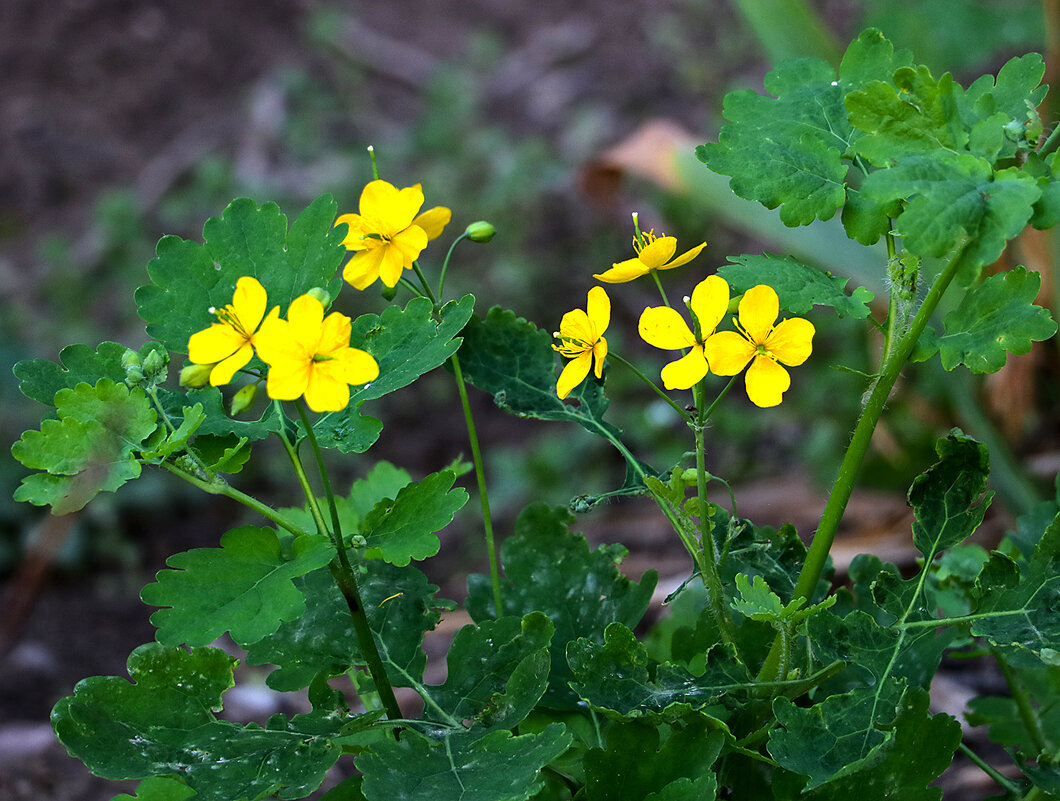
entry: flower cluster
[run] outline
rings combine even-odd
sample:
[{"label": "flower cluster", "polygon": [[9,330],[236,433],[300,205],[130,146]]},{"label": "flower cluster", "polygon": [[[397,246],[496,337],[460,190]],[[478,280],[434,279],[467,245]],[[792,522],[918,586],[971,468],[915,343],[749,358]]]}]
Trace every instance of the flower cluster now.
[{"label": "flower cluster", "polygon": [[[226,384],[249,363],[254,353],[267,365],[266,392],[272,399],[291,400],[304,396],[306,404],[315,412],[341,411],[349,404],[351,386],[373,381],[379,374],[378,364],[369,353],[350,346],[351,318],[336,311],[326,316],[324,304],[313,292],[296,297],[290,305],[286,320],[279,317],[279,306],[274,306],[266,317],[267,292],[256,278],[245,276],[238,279],[232,302],[222,309],[210,309],[219,321],[189,337],[188,360],[201,370],[209,368],[208,381],[213,387]],[[186,376],[202,375],[193,369]]]},{"label": "flower cluster", "polygon": [[[739,301],[733,331],[717,331],[729,309],[731,292],[727,281],[714,274],[699,282],[685,302],[691,315],[691,325],[670,305],[644,308],[638,327],[640,336],[652,346],[666,350],[683,350],[683,355],[660,370],[665,389],[691,389],[710,373],[721,376],[735,376],[746,368],[745,383],[747,395],[754,404],[764,408],[778,405],[792,381],[785,367],[801,365],[811,354],[815,326],[803,318],[790,318],[778,322],[780,307],[777,292],[767,285],[757,285],[746,291]],[[586,311],[577,309],[564,315],[553,348],[570,360],[558,379],[556,393],[561,400],[588,377],[591,367],[599,380],[608,351],[604,334],[610,319],[610,300],[602,287],[596,287],[589,292]],[[705,242],[674,258],[678,246],[675,237],[639,233],[634,241],[635,258],[613,264],[612,268],[593,277],[607,283],[627,282],[656,271],[670,269],[688,263],[702,252]]]}]

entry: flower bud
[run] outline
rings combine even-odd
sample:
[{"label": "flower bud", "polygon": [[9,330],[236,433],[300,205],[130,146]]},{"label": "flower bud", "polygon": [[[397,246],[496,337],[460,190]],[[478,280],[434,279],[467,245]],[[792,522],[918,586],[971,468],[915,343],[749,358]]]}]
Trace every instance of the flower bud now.
[{"label": "flower bud", "polygon": [[168,371],[169,356],[167,352],[159,347],[151,350],[143,359],[142,364],[143,373],[146,380],[153,385],[158,385],[164,383],[167,377]]},{"label": "flower bud", "polygon": [[323,287],[314,287],[306,293],[319,301],[326,310],[330,306],[332,299],[330,294]]},{"label": "flower bud", "polygon": [[140,355],[135,351],[131,349],[127,349],[121,360],[121,365],[125,373],[125,383],[131,387],[136,387],[142,385],[145,380],[145,376]]},{"label": "flower bud", "polygon": [[250,408],[255,400],[258,388],[257,382],[246,385],[236,392],[231,401],[230,412],[233,416],[240,414]]},{"label": "flower bud", "polygon": [[496,230],[490,222],[479,220],[468,225],[465,231],[465,235],[471,240],[475,242],[484,243],[488,242],[495,236]]},{"label": "flower bud", "polygon": [[192,388],[201,388],[206,386],[209,382],[209,377],[214,365],[190,364],[181,369],[179,381],[181,386]]}]

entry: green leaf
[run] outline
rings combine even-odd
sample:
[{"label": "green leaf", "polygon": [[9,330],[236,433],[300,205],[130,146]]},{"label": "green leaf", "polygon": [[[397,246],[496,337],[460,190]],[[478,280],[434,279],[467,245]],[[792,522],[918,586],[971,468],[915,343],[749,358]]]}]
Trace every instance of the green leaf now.
[{"label": "green leaf", "polygon": [[913,481],[908,494],[908,500],[916,518],[913,524],[913,543],[925,557],[928,564],[941,552],[953,547],[971,535],[981,524],[994,493],[985,491],[989,471],[989,455],[986,446],[954,429],[948,436],[937,441],[935,450],[941,460]]},{"label": "green leaf", "polygon": [[81,383],[95,385],[100,378],[108,378],[117,383],[123,383],[126,374],[121,365],[121,359],[129,348],[116,342],[102,342],[95,351],[89,346],[81,344],[70,345],[60,351],[60,364],[44,359],[36,359],[17,362],[12,369],[19,382],[19,389],[24,395],[48,406],[53,406],[55,393],[64,388],[71,389]]},{"label": "green leaf", "polygon": [[780,63],[765,79],[765,88],[773,97],[763,96],[747,90],[729,93],[724,99],[723,114],[730,122],[721,129],[718,142],[697,147],[696,156],[712,170],[733,177],[729,185],[738,196],[760,202],[769,209],[780,207],[781,221],[792,227],[830,218],[845,204],[847,164],[842,160],[859,134],[850,124],[843,97],[873,80],[888,80],[898,66],[908,62],[908,53],[895,54],[892,45],[876,30],[866,30],[850,45],[843,59],[838,78],[829,63],[814,59],[801,59]]},{"label": "green leaf", "polygon": [[319,445],[323,448],[335,448],[344,453],[364,453],[377,441],[382,429],[382,423],[378,419],[362,414],[360,404],[351,403],[342,411],[327,415],[313,426]]},{"label": "green leaf", "polygon": [[833,596],[804,610],[805,598],[796,598],[785,605],[777,594],[772,591],[761,576],[755,576],[753,582],[749,582],[746,575],[738,574],[735,580],[736,588],[741,596],[730,603],[731,608],[748,618],[760,622],[768,622],[774,625],[795,624],[812,615],[831,607],[837,598]]},{"label": "green leaf", "polygon": [[[305,600],[305,611],[299,618],[282,622],[275,632],[249,646],[247,656],[248,664],[272,664],[278,667],[266,679],[269,686],[281,691],[294,691],[308,686],[317,675],[338,676],[365,663],[347,604],[328,569],[319,569],[292,580]],[[424,633],[433,629],[441,619],[440,610],[451,608],[452,604],[435,598],[438,587],[429,583],[423,573],[411,566],[395,567],[381,560],[362,560],[356,568],[358,586],[367,617],[391,681],[396,686],[410,686],[410,680],[421,682],[426,659],[422,647]]]},{"label": "green leaf", "polygon": [[250,441],[260,440],[281,429],[284,424],[284,417],[276,412],[274,404],[268,404],[258,420],[235,419],[229,416],[225,407],[225,401],[220,389],[216,387],[208,387],[183,393],[160,391],[159,396],[166,411],[172,417],[183,414],[183,409],[195,405],[200,405],[206,417],[196,433],[201,437],[205,435],[221,437],[233,436]]},{"label": "green leaf", "polygon": [[990,264],[998,258],[1006,243],[1024,228],[1041,193],[1034,178],[1014,168],[994,172],[986,160],[967,154],[956,155],[945,151],[933,151],[928,154],[909,156],[892,168],[874,171],[866,178],[861,191],[869,198],[884,204],[903,199],[907,202],[896,223],[897,231],[903,238],[905,248],[920,256],[944,257],[965,238],[971,240],[967,257],[975,265]]},{"label": "green leaf", "polygon": [[421,375],[445,363],[462,346],[458,335],[472,315],[475,297],[467,294],[461,300],[448,303],[439,311],[440,321],[433,317],[433,304],[426,298],[412,298],[404,308],[389,306],[381,315],[367,314],[359,316],[352,324],[351,345],[369,352],[379,362],[380,374],[376,380],[351,393],[350,406],[378,398],[410,384]]},{"label": "green leaf", "polygon": [[856,287],[851,296],[843,290],[849,279],[836,276],[805,264],[792,257],[780,257],[764,254],[729,257],[731,264],[720,267],[717,273],[728,282],[736,293],[741,293],[758,284],[767,284],[777,291],[781,307],[795,314],[807,314],[815,306],[826,306],[834,308],[839,316],[863,319],[869,315],[873,293],[863,287]]},{"label": "green leaf", "polygon": [[142,600],[150,605],[164,607],[151,616],[160,643],[173,645],[183,643],[195,646],[210,643],[228,630],[237,643],[247,646],[276,631],[282,621],[296,619],[303,613],[306,602],[291,580],[329,563],[334,555],[330,542],[324,536],[303,536],[295,539],[289,555],[282,552],[281,542],[274,529],[246,526],[228,531],[221,539],[221,547],[196,549],[171,556],[166,563],[174,569],[159,571],[156,582],[145,586],[141,593]]},{"label": "green leaf", "polygon": [[151,777],[141,781],[137,788],[136,795],[121,794],[114,797],[111,801],[185,801],[195,795],[195,791],[177,779],[165,777]]},{"label": "green leaf", "polygon": [[233,685],[232,671],[237,661],[217,648],[195,648],[191,652],[154,643],[139,647],[129,658],[129,675],[134,684],[118,677],[93,677],[79,682],[73,696],[61,700],[52,712],[52,724],[60,741],[98,776],[111,779],[147,779],[151,777],[179,777],[193,790],[196,801],[230,801],[256,799],[280,792],[282,798],[301,798],[316,788],[342,751],[328,741],[357,723],[357,719],[339,715],[304,714],[292,720],[275,714],[265,729],[253,723],[245,727],[215,719],[210,712],[220,710],[222,693]]},{"label": "green leaf", "polygon": [[429,739],[410,729],[404,731],[400,740],[391,740],[375,745],[371,751],[356,758],[355,765],[364,774],[363,791],[368,801],[421,801],[425,799],[458,799],[462,801],[522,801],[531,797],[542,786],[539,771],[566,750],[572,739],[561,724],[551,724],[539,733],[514,736],[508,731],[498,730],[483,734],[481,729],[439,732],[438,739]]},{"label": "green leaf", "polygon": [[590,749],[585,757],[585,801],[624,801],[635,798],[656,801],[714,801],[718,784],[712,768],[725,742],[725,735],[719,730],[710,731],[710,720],[701,716],[694,716],[672,727],[664,740],[656,726],[637,721],[610,727],[607,732],[606,748]]},{"label": "green leaf", "polygon": [[[609,403],[598,380],[590,376],[562,402],[556,394],[556,357],[551,345],[551,336],[531,323],[500,307],[492,307],[484,320],[477,317],[471,319],[464,331],[464,343],[459,354],[464,376],[471,384],[492,395],[498,407],[519,417],[574,422],[593,433],[619,445],[620,431],[602,420]],[[627,462],[628,473],[626,487],[642,488],[644,476],[656,474],[653,470],[621,448]]]},{"label": "green leaf", "polygon": [[[1020,569],[1017,583],[1007,586],[992,586],[996,582],[984,582],[983,597],[972,622],[972,634],[985,637],[993,644],[1002,649],[1014,665],[1025,667],[1037,667],[1041,664],[1060,666],[1060,514],[1045,531],[1027,564]],[[984,568],[984,574],[992,570],[996,556]]]},{"label": "green leaf", "polygon": [[52,505],[52,514],[64,514],[79,510],[100,491],[115,491],[126,482],[139,476],[142,468],[135,454],[145,439],[157,430],[157,415],[142,390],[129,388],[108,378],[100,378],[94,386],[84,383],[56,392],[54,398],[58,419],[44,419],[40,431],[26,431],[12,447],[12,454],[28,468],[48,471],[26,477],[14,495],[15,499],[39,505]]},{"label": "green leaf", "polygon": [[[638,623],[647,609],[657,578],[655,571],[647,571],[638,583],[622,575],[617,566],[628,552],[620,545],[600,546],[592,552],[583,535],[572,533],[568,527],[575,517],[566,509],[535,503],[523,510],[516,522],[514,533],[505,540],[501,548],[501,560],[505,576],[501,586],[505,614],[522,617],[533,611],[544,612],[557,627],[551,643],[551,665],[548,691],[545,696],[546,705],[567,708],[577,703],[577,697],[566,684],[573,677],[564,653],[568,643],[583,636],[600,643],[606,625],[618,621],[631,628]],[[469,577],[467,608],[473,619],[479,621],[496,617],[489,578],[483,575],[473,575]]]},{"label": "green leaf", "polygon": [[411,483],[401,489],[394,500],[386,499],[380,501],[362,521],[360,530],[367,543],[366,558],[381,558],[397,566],[407,565],[411,559],[422,560],[436,554],[441,544],[435,533],[450,523],[454,515],[468,500],[468,493],[462,488],[452,489],[456,475],[450,470],[443,470],[430,475],[421,482]]},{"label": "green leaf", "polygon": [[232,201],[219,218],[214,216],[204,226],[204,245],[168,236],[159,241],[154,259],[147,265],[152,284],[140,287],[135,294],[140,316],[147,322],[147,333],[160,341],[171,351],[185,353],[190,335],[216,322],[208,308],[222,308],[231,303],[237,279],[243,276],[256,277],[267,291],[269,308],[279,304],[282,314],[293,299],[315,287],[327,287],[347,252],[342,245],[343,233],[332,227],[338,207],[328,194],[313,201],[288,230],[287,218],[273,202],[258,206],[253,200],[242,198]]},{"label": "green leaf", "polygon": [[994,275],[968,291],[957,308],[946,315],[944,320],[946,333],[938,340],[943,367],[949,371],[964,363],[973,373],[994,373],[1004,366],[1008,353],[1021,354],[1029,352],[1034,341],[1046,340],[1056,333],[1057,327],[1048,310],[1035,304],[1041,282],[1040,274],[1016,267],[1008,271]]},{"label": "green leaf", "polygon": [[945,714],[927,715],[929,700],[926,690],[908,690],[898,708],[889,738],[866,758],[852,764],[827,783],[800,796],[808,801],[849,801],[852,797],[864,801],[886,801],[897,798],[907,801],[939,801],[942,797],[941,789],[926,786],[934,782],[951,764],[954,752],[961,740],[961,727],[957,721]]},{"label": "green leaf", "polygon": [[[448,672],[445,684],[427,687],[430,697],[452,720],[463,721],[473,718],[489,728],[515,728],[532,711],[547,687],[550,660],[548,646],[555,629],[547,617],[535,612],[522,618],[506,617],[463,627],[455,637],[447,657]],[[426,711],[430,717],[430,705]]]},{"label": "green leaf", "polygon": [[150,451],[145,451],[141,455],[144,460],[156,460],[161,461],[176,452],[186,450],[190,439],[207,418],[200,403],[193,406],[186,406],[182,408],[183,419],[179,427],[168,433],[163,441]]}]

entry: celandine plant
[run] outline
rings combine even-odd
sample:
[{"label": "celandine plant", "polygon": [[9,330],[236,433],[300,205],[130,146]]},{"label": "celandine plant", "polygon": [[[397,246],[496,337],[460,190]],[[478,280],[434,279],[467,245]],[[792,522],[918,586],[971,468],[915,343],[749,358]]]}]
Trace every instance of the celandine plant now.
[{"label": "celandine plant", "polygon": [[[68,750],[102,777],[138,780],[141,801],[301,798],[313,792],[337,759],[352,759],[356,774],[327,792],[328,801],[560,799],[938,799],[933,783],[961,750],[997,781],[999,798],[1060,798],[1060,498],[1032,509],[993,554],[962,542],[980,525],[991,499],[985,446],[955,430],[937,442],[938,461],[911,482],[912,542],[924,557],[912,577],[870,554],[853,561],[850,588],[831,587],[829,551],[870,438],[904,365],[937,354],[945,368],[991,372],[1057,330],[1047,311],[1034,305],[1040,277],[1020,267],[986,277],[983,270],[1028,223],[1045,229],[1060,219],[1057,132],[1045,138],[1035,110],[1045,95],[1041,57],[1019,57],[967,88],[931,74],[870,29],[849,46],[838,74],[816,59],[783,63],[766,77],[767,96],[748,91],[728,95],[720,140],[697,151],[709,168],[730,176],[736,193],[774,208],[794,227],[841,214],[849,237],[869,246],[885,239],[889,257],[880,261],[890,295],[882,351],[819,526],[807,549],[791,527],[762,528],[711,503],[707,421],[740,378],[754,406],[773,406],[800,389],[788,370],[812,359],[816,318],[826,306],[851,324],[870,323],[869,292],[788,257],[742,255],[709,276],[694,262],[703,245],[679,254],[675,238],[634,229],[634,256],[595,276],[619,293],[627,280],[656,280],[662,301],[641,314],[638,331],[650,345],[673,353],[641,369],[607,346],[612,306],[604,286],[588,288],[585,306],[564,313],[554,335],[499,307],[476,317],[473,296],[446,301],[443,279],[458,241],[489,241],[493,227],[474,222],[453,243],[431,282],[419,258],[451,221],[448,208],[428,209],[419,185],[401,189],[377,177],[363,191],[358,213],[342,215],[328,196],[316,200],[289,226],[277,206],[238,199],[204,228],[204,244],[163,237],[136,300],[151,340],[137,352],[114,343],[64,348],[60,364],[36,359],[15,366],[23,393],[49,407],[39,431],[27,431],[12,451],[33,472],[16,496],[63,515],[155,467],[249,507],[262,521],[225,532],[218,546],[176,554],[142,593],[158,635],[128,658],[128,677],[85,678],[53,711],[54,729]],[[690,577],[672,598],[671,614],[637,639],[657,576],[623,577],[620,544],[589,549],[568,509],[535,504],[523,511],[496,558],[481,453],[466,395],[470,383],[515,415],[574,423],[615,445],[628,466],[618,493],[650,495],[690,556]],[[467,422],[492,572],[471,578],[465,605],[474,622],[456,633],[444,684],[425,684],[423,638],[451,607],[413,564],[438,553],[440,532],[469,498],[451,468],[415,480],[401,468],[379,462],[350,487],[332,487],[321,451],[364,454],[381,434],[367,406],[445,364],[457,383]],[[641,377],[691,429],[689,461],[662,470],[631,450],[605,415],[607,371],[624,369]],[[971,701],[970,713],[1012,757],[998,770],[964,745],[958,721],[929,711],[930,680],[946,654],[996,660],[1011,694]],[[217,717],[237,660],[211,643],[227,634],[277,691],[308,691],[312,712],[243,726]],[[240,469],[268,436],[280,440],[306,504],[279,509],[238,489]],[[353,320],[328,308],[345,283],[361,291],[378,283],[389,300],[405,291],[408,301]],[[661,290],[657,271],[686,266],[689,297],[672,304]],[[400,707],[393,688],[410,688],[424,703],[415,719]],[[171,353],[189,355],[178,387],[165,381]],[[934,320],[944,294],[952,311]],[[600,499],[578,496],[575,512]]]}]

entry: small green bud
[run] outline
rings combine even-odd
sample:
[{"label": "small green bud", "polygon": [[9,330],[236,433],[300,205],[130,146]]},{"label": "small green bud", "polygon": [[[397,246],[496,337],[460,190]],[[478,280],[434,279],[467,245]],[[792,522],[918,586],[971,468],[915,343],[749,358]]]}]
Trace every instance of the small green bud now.
[{"label": "small green bud", "polygon": [[494,226],[489,222],[479,220],[468,225],[465,231],[465,235],[472,241],[482,243],[488,242],[494,237],[496,230]]},{"label": "small green bud", "polygon": [[143,369],[140,355],[135,351],[131,349],[127,349],[121,360],[121,365],[125,373],[125,383],[131,387],[137,387],[142,385],[145,381],[145,374]]},{"label": "small green bud", "polygon": [[739,304],[743,297],[742,293],[732,297],[731,297],[727,308],[726,313],[731,314],[735,314],[738,312]]},{"label": "small green bud", "polygon": [[258,388],[257,381],[243,387],[235,393],[231,401],[230,412],[233,416],[240,414],[250,408],[255,400]]},{"label": "small green bud", "polygon": [[179,381],[181,386],[193,388],[201,388],[207,386],[213,365],[190,364],[181,369]]},{"label": "small green bud", "polygon": [[163,349],[156,348],[151,350],[143,359],[142,364],[143,373],[147,381],[154,385],[162,384],[166,379],[168,371],[169,356],[167,352]]},{"label": "small green bud", "polygon": [[396,296],[398,288],[396,284],[394,287],[386,287],[384,284],[382,287],[381,294],[383,299],[388,302],[393,300]]},{"label": "small green bud", "polygon": [[330,306],[332,299],[330,294],[323,287],[314,287],[306,293],[319,301],[326,310]]},{"label": "small green bud", "polygon": [[362,548],[367,546],[367,539],[363,535],[359,534],[355,534],[350,537],[350,546],[354,548]]}]

